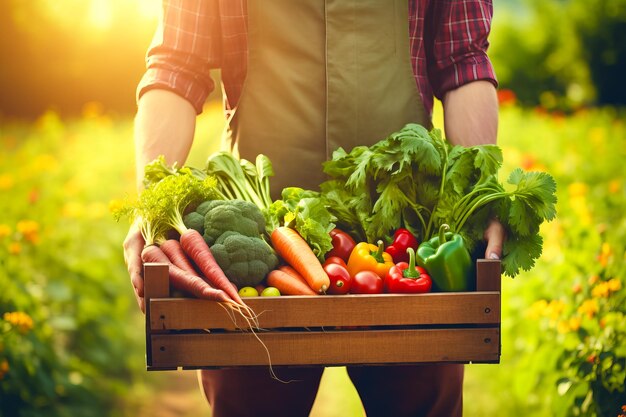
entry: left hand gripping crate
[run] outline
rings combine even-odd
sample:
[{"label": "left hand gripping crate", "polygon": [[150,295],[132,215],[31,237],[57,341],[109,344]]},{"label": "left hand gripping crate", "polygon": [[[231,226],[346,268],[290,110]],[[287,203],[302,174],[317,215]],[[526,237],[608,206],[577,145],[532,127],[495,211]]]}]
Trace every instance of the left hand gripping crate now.
[{"label": "left hand gripping crate", "polygon": [[476,264],[477,274],[476,291],[449,293],[304,296],[252,297],[244,300],[259,316],[260,328],[256,333],[266,346],[270,356],[251,332],[237,329],[246,327],[241,317],[233,319],[217,302],[190,298],[170,298],[168,268],[166,264],[146,264],[144,268],[146,311],[146,353],[148,370],[160,370],[266,366],[271,362],[272,366],[325,366],[433,363],[499,363],[501,350],[500,336],[501,308],[501,262],[479,259]]}]

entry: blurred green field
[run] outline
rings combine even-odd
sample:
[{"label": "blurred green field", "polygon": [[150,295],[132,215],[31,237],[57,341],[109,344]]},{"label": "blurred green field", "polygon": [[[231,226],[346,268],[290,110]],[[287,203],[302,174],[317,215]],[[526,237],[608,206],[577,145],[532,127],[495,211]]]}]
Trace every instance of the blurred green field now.
[{"label": "blurred green field", "polygon": [[[54,112],[46,112],[33,123],[4,120],[0,126],[0,313],[0,416],[113,416],[158,415],[208,415],[191,374],[145,373],[142,316],[136,307],[124,265],[121,244],[128,225],[113,222],[108,205],[134,191],[132,119],[107,115],[95,103],[85,107],[82,117],[63,120]],[[558,217],[542,229],[544,253],[535,268],[503,283],[502,364],[466,366],[465,407],[467,416],[618,416],[626,402],[624,387],[626,375],[626,271],[625,267],[626,213],[626,131],[624,111],[610,108],[580,110],[570,115],[502,104],[499,141],[504,153],[503,181],[514,167],[551,172],[558,184]],[[342,368],[334,368],[326,374],[312,416],[362,416],[359,401]],[[210,104],[201,117],[188,165],[201,166],[207,155],[215,149],[223,121],[219,104]],[[172,390],[187,400],[173,405],[166,403]]]}]

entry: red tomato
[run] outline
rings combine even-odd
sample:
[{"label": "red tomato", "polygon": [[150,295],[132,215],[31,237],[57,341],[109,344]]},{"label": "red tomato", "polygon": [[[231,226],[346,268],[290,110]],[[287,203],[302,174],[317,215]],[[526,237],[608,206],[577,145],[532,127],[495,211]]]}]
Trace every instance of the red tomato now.
[{"label": "red tomato", "polygon": [[337,256],[332,256],[328,258],[327,258],[324,263],[323,266],[325,266],[329,264],[336,264],[341,266],[347,269],[347,265],[345,261],[341,258]]},{"label": "red tomato", "polygon": [[335,228],[329,233],[332,239],[332,243],[333,249],[326,254],[326,258],[330,257],[337,256],[347,262],[349,258],[352,251],[356,245],[356,243],[352,237],[348,233],[344,232],[339,229]]},{"label": "red tomato", "polygon": [[349,292],[351,287],[352,279],[346,268],[344,266],[334,263],[329,263],[324,265],[324,270],[327,274],[330,280],[330,285],[327,291],[328,294],[336,295],[345,294]]},{"label": "red tomato", "polygon": [[372,271],[359,271],[352,279],[351,293],[356,294],[377,294],[383,292],[383,279],[379,275]]}]

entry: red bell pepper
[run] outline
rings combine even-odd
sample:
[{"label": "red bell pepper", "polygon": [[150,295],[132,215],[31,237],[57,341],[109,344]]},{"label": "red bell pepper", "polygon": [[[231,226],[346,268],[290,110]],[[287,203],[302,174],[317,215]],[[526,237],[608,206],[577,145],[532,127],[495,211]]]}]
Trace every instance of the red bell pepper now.
[{"label": "red bell pepper", "polygon": [[403,262],[398,263],[391,268],[386,275],[384,283],[386,292],[395,293],[421,293],[430,292],[432,285],[432,280],[424,268],[415,265],[415,252],[411,247],[407,250],[409,258],[409,263]]},{"label": "red bell pepper", "polygon": [[330,233],[331,241],[333,248],[326,254],[326,258],[336,256],[341,258],[346,262],[348,262],[350,255],[356,244],[353,238],[348,234],[339,229],[335,228]]},{"label": "red bell pepper", "polygon": [[368,270],[364,270],[355,274],[352,280],[351,288],[350,292],[353,294],[378,294],[383,292],[384,285],[383,280],[376,272]]},{"label": "red bell pepper", "polygon": [[395,231],[392,244],[387,247],[385,251],[392,256],[394,263],[405,262],[409,263],[409,256],[407,252],[408,247],[414,250],[417,250],[419,243],[413,234],[408,229],[400,228]]},{"label": "red bell pepper", "polygon": [[330,280],[330,285],[327,291],[328,294],[337,295],[347,294],[351,290],[352,279],[345,266],[339,264],[333,263],[329,263],[324,265],[323,269],[327,274]]}]

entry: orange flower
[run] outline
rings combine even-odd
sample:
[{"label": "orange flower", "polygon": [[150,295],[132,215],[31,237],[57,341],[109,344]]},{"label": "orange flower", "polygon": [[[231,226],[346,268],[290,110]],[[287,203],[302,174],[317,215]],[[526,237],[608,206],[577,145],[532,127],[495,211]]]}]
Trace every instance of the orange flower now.
[{"label": "orange flower", "polygon": [[9,369],[9,365],[7,360],[5,359],[3,359],[1,363],[0,361],[0,380],[4,378],[4,376],[8,373]]},{"label": "orange flower", "polygon": [[582,314],[586,314],[589,318],[591,318],[598,312],[599,308],[598,304],[596,299],[589,299],[589,300],[582,301],[584,302],[577,308],[578,313]]},{"label": "orange flower", "polygon": [[600,253],[597,258],[599,263],[602,267],[606,267],[612,254],[612,250],[610,246],[606,241],[602,245]]},{"label": "orange flower", "polygon": [[501,89],[497,91],[498,102],[499,100],[500,105],[514,105],[516,102],[516,96],[515,92],[509,89]]},{"label": "orange flower", "polygon": [[16,227],[17,231],[21,233],[27,241],[35,244],[39,242],[39,225],[36,221],[30,220],[22,220],[18,222]]},{"label": "orange flower", "polygon": [[582,290],[582,285],[578,282],[577,282],[573,285],[572,290],[572,292],[575,294],[577,294],[581,292]]},{"label": "orange flower", "polygon": [[21,250],[22,248],[19,242],[11,242],[8,247],[8,249],[9,253],[13,255],[17,255],[21,253]]},{"label": "orange flower", "polygon": [[20,333],[24,334],[33,328],[33,321],[31,317],[27,314],[23,312],[17,311],[15,312],[8,312],[3,314],[3,320],[9,323],[17,329]]}]

